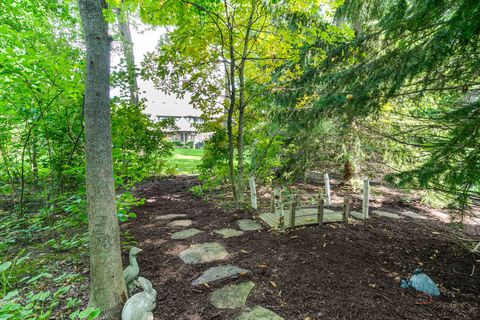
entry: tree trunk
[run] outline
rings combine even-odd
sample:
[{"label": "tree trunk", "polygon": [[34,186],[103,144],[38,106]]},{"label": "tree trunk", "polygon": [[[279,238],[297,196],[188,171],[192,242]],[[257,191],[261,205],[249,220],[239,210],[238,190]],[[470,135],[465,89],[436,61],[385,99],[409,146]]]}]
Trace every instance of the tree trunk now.
[{"label": "tree trunk", "polygon": [[228,72],[229,94],[229,103],[227,121],[228,146],[229,152],[228,162],[229,164],[229,174],[232,191],[234,200],[234,204],[235,208],[239,208],[239,194],[237,186],[237,182],[235,177],[234,164],[234,146],[233,139],[234,141],[233,124],[233,115],[235,107],[236,92],[235,73],[235,56],[233,34],[233,28],[230,23],[229,28],[229,45],[230,63]]},{"label": "tree trunk", "polygon": [[244,81],[243,68],[240,68],[239,73],[240,71],[239,104],[239,113],[237,133],[237,160],[238,164],[237,181],[238,207],[242,205],[244,201],[244,138],[243,134],[244,124],[244,107],[245,109],[244,100],[244,92],[245,88],[244,85]]},{"label": "tree trunk", "polygon": [[131,104],[136,106],[139,102],[138,87],[136,75],[136,70],[134,54],[133,47],[133,43],[130,30],[129,18],[128,13],[124,12],[122,13],[121,9],[116,9],[117,17],[121,39],[123,52],[126,63],[129,89],[130,99]]},{"label": "tree trunk", "polygon": [[238,68],[239,82],[239,113],[237,135],[237,152],[238,168],[237,183],[238,203],[241,207],[244,201],[244,135],[245,113],[246,104],[245,97],[245,64],[249,50],[250,34],[253,21],[253,17],[256,10],[255,1],[252,1],[252,8],[250,14],[246,32],[245,34],[243,46],[243,51],[240,64]]},{"label": "tree trunk", "polygon": [[86,52],[85,115],[86,153],[86,180],[89,226],[90,254],[90,298],[89,305],[102,310],[102,319],[119,319],[122,307],[127,297],[125,283],[123,278],[120,246],[119,227],[116,212],[112,157],[112,145],[109,98],[110,50],[111,39],[108,34],[108,25],[103,16],[102,10],[106,8],[106,3],[102,0],[78,0],[79,7],[82,20],[86,46]]}]

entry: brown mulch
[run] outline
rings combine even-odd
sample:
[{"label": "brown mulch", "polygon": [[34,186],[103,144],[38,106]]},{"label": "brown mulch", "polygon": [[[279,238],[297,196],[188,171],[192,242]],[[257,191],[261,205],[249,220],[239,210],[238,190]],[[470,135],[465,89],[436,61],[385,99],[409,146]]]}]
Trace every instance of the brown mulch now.
[{"label": "brown mulch", "polygon": [[[193,288],[190,283],[208,268],[223,263],[212,263],[197,265],[186,265],[177,257],[177,253],[194,243],[215,241],[223,244],[230,255],[225,264],[232,264],[253,271],[248,275],[230,282],[250,280],[256,284],[247,301],[247,306],[261,305],[288,319],[480,319],[480,263],[453,240],[446,226],[436,221],[392,220],[384,218],[375,218],[367,222],[347,225],[335,224],[324,227],[309,227],[282,233],[267,231],[249,232],[240,237],[224,239],[212,232],[217,229],[228,227],[237,228],[236,221],[240,218],[251,218],[252,213],[247,211],[227,212],[191,194],[188,189],[197,183],[195,177],[176,177],[143,184],[138,190],[138,195],[149,199],[156,198],[157,202],[147,202],[142,206],[135,209],[138,217],[124,225],[124,230],[138,241],[138,246],[144,250],[138,257],[142,276],[151,280],[157,292],[157,306],[154,312],[155,319],[234,319],[242,310],[218,310],[209,303],[211,292],[225,283],[220,283],[207,287]],[[443,295],[431,305],[415,305],[417,299],[415,291],[399,289],[400,278],[407,278],[418,265],[436,281]],[[157,215],[185,213],[194,221],[192,227],[206,231],[187,240],[170,240],[170,234],[176,230],[167,226],[168,221],[156,219]]]}]

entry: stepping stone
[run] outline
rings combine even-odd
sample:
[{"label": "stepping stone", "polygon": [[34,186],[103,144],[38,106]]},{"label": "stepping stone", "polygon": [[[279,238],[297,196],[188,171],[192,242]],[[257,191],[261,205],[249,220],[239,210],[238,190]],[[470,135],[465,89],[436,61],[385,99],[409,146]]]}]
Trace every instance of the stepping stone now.
[{"label": "stepping stone", "polygon": [[417,213],[410,211],[406,211],[402,212],[399,212],[399,214],[415,219],[427,220],[428,218]]},{"label": "stepping stone", "polygon": [[211,262],[220,260],[224,260],[228,255],[227,251],[225,249],[222,245],[218,243],[213,242],[209,243],[195,244],[190,246],[190,248],[183,251],[178,255],[185,263],[190,264],[194,264]]},{"label": "stepping stone", "polygon": [[382,217],[392,218],[395,219],[400,219],[405,217],[399,215],[395,213],[385,212],[386,211],[373,210],[372,213]]},{"label": "stepping stone", "polygon": [[192,222],[193,221],[189,219],[185,219],[183,220],[178,220],[172,221],[167,224],[167,226],[172,227],[186,227],[191,226]]},{"label": "stepping stone", "polygon": [[168,214],[164,215],[160,215],[155,218],[161,220],[166,220],[179,218],[183,218],[187,216],[187,214]]},{"label": "stepping stone", "polygon": [[233,309],[241,307],[245,305],[248,296],[255,285],[253,282],[249,281],[248,282],[238,283],[240,284],[227,285],[221,288],[214,291],[210,299],[210,301],[216,308],[221,309]]},{"label": "stepping stone", "polygon": [[236,237],[244,234],[244,232],[239,230],[227,228],[222,228],[224,229],[215,230],[214,232],[220,235],[224,238]]},{"label": "stepping stone", "polygon": [[204,232],[200,230],[195,228],[190,228],[192,229],[188,229],[173,233],[171,236],[171,239],[173,239],[177,240],[189,238],[194,236],[198,234]]},{"label": "stepping stone", "polygon": [[236,318],[234,319],[239,320],[260,320],[258,319],[267,320],[284,320],[283,318],[279,316],[275,313],[274,312],[260,306],[255,306],[253,309],[247,308],[246,311],[241,314]]},{"label": "stepping stone", "polygon": [[211,283],[219,280],[236,278],[240,276],[245,274],[250,273],[250,271],[236,266],[230,265],[224,265],[220,266],[212,267],[207,270],[198,278],[191,282],[193,286]]},{"label": "stepping stone", "polygon": [[[326,214],[325,212],[324,217],[324,222],[328,223],[331,222],[338,222],[343,221],[343,214],[341,213],[330,213]],[[315,220],[313,221],[317,221],[317,220],[316,216],[315,218],[310,218],[313,219]]]},{"label": "stepping stone", "polygon": [[237,221],[238,224],[240,229],[244,231],[252,231],[261,230],[262,228],[262,226],[253,220],[249,219],[242,219]]},{"label": "stepping stone", "polygon": [[352,215],[355,219],[362,220],[364,219],[363,213],[362,212],[352,211],[350,213],[351,217]]}]

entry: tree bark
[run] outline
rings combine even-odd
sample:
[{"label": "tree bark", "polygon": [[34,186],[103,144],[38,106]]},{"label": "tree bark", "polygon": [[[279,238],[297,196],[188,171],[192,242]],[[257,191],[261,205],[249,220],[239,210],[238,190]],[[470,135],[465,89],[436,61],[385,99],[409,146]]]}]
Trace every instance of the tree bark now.
[{"label": "tree bark", "polygon": [[109,100],[110,52],[111,39],[108,34],[108,25],[103,16],[102,10],[106,8],[106,3],[102,0],[78,0],[86,46],[86,64],[85,107],[86,161],[87,165],[86,172],[87,206],[89,225],[90,255],[90,298],[89,305],[102,310],[102,319],[119,319],[122,307],[127,297],[126,288],[122,273],[122,268],[118,220],[116,212],[112,157],[112,143]]},{"label": "tree bark", "polygon": [[129,88],[130,100],[131,104],[137,106],[139,102],[138,85],[136,75],[136,70],[134,54],[133,47],[133,43],[130,30],[129,17],[127,13],[125,12],[122,13],[121,8],[116,10],[119,29],[121,36],[122,47],[124,56],[126,62],[128,82]]},{"label": "tree bark", "polygon": [[229,97],[229,101],[227,121],[228,148],[229,152],[228,161],[229,166],[229,170],[230,184],[231,184],[234,201],[235,208],[239,208],[239,194],[237,186],[237,182],[235,177],[234,156],[234,149],[233,116],[235,107],[236,93],[235,70],[235,62],[234,39],[232,22],[229,17],[228,31],[229,33],[229,47],[230,63],[228,71]]}]

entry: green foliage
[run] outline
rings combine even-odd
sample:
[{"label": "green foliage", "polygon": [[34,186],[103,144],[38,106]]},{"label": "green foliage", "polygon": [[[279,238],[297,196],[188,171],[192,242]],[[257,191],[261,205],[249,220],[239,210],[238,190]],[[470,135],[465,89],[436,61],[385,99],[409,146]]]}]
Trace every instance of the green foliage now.
[{"label": "green foliage", "polygon": [[132,194],[128,192],[124,192],[118,197],[117,202],[117,214],[120,221],[123,222],[127,221],[130,219],[135,218],[137,217],[135,213],[129,211],[134,206],[138,206],[144,204],[145,200],[146,199],[139,199],[135,198]]},{"label": "green foliage", "polygon": [[204,155],[201,163],[199,166],[199,173],[200,171],[199,179],[201,183],[201,188],[202,192],[212,191],[228,180],[228,170],[227,166],[228,160],[227,134],[223,128],[217,128],[210,139],[204,144]]},{"label": "green foliage", "polygon": [[[59,305],[61,301],[66,298],[69,293],[71,293],[72,285],[68,285],[59,288],[54,291],[47,290],[36,293],[30,292],[24,295],[23,295],[18,291],[12,291],[0,300],[0,319],[5,320],[9,319],[42,320],[52,319],[54,315],[54,311]],[[69,319],[96,319],[100,314],[100,310],[89,307],[83,310],[74,309],[78,303],[71,302],[65,307],[70,314]]]},{"label": "green foliage", "polygon": [[[456,1],[347,1],[336,13],[337,20],[350,24],[356,35],[331,44],[321,38],[313,45],[304,47],[296,62],[289,61],[277,70],[278,76],[277,82],[281,83],[282,75],[300,69],[304,72],[287,80],[285,89],[278,92],[276,101],[287,109],[298,108],[291,120],[291,128],[302,127],[312,131],[318,121],[333,121],[345,128],[354,128],[361,144],[383,166],[402,170],[401,174],[392,174],[390,181],[402,186],[437,190],[454,196],[453,200],[461,210],[467,211],[470,198],[479,198],[478,187],[480,163],[479,158],[479,109],[478,92],[479,70],[478,60],[470,57],[478,50],[480,9],[478,1],[467,0]],[[356,161],[351,148],[346,143],[347,155]],[[343,135],[342,140],[353,133],[349,130]],[[325,50],[327,59],[323,59],[325,55],[315,50]],[[299,129],[292,131],[292,136],[298,133]]]}]

